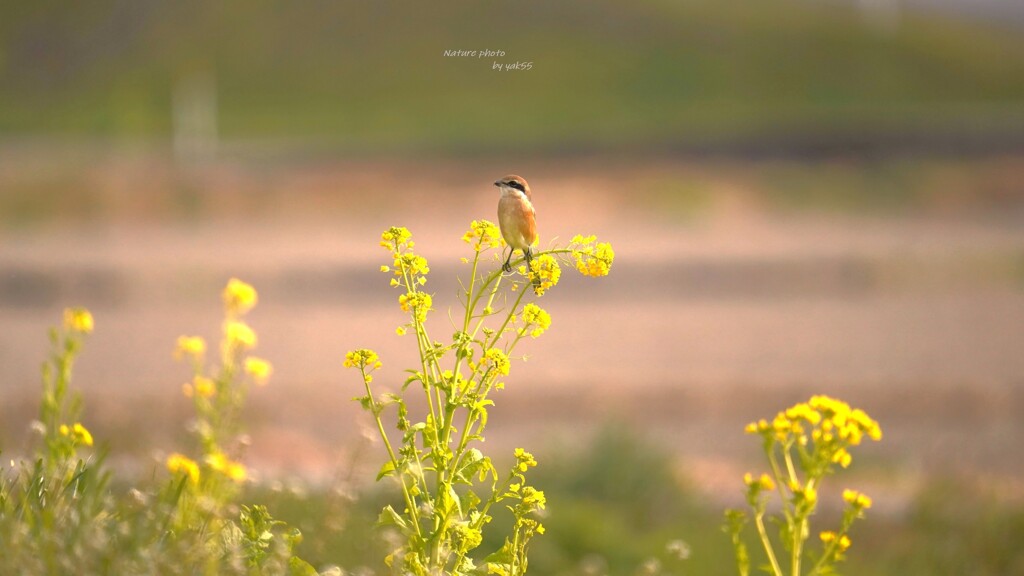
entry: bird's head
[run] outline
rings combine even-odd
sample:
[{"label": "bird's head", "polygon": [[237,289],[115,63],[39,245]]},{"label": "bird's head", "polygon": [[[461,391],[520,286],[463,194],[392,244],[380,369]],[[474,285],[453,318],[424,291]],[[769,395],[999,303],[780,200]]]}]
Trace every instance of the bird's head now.
[{"label": "bird's head", "polygon": [[528,199],[532,199],[529,185],[525,179],[517,175],[507,175],[493,183],[505,194],[517,195],[521,192]]}]

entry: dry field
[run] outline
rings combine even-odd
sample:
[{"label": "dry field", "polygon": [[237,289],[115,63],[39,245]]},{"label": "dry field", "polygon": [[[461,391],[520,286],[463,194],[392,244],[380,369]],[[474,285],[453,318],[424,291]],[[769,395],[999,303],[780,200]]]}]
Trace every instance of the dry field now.
[{"label": "dry field", "polygon": [[[411,343],[393,334],[402,317],[380,266],[386,253],[377,247],[378,232],[391,225],[409,226],[431,265],[436,308],[457,307],[455,274],[467,274],[461,237],[471,219],[495,218],[494,178],[515,170],[533,183],[543,244],[567,240],[576,233],[593,233],[614,244],[618,256],[611,276],[600,282],[570,274],[543,300],[554,319],[551,332],[524,347],[530,361],[516,364],[491,419],[490,442],[503,445],[570,446],[606,420],[623,421],[675,452],[691,478],[706,488],[734,491],[736,474],[755,462],[756,443],[742,434],[742,425],[816,393],[828,393],[862,407],[882,423],[885,441],[862,450],[866,469],[899,494],[934,469],[963,473],[1020,495],[1024,457],[1024,241],[1024,161],[1017,157],[960,162],[952,168],[927,166],[915,185],[940,188],[927,202],[886,212],[778,208],[765,181],[801,167],[717,161],[536,160],[455,162],[318,160],[227,161],[215,166],[177,168],[154,155],[59,152],[54,160],[8,150],[0,162],[0,353],[0,448],[17,453],[36,410],[38,370],[47,346],[46,331],[67,304],[88,306],[98,320],[75,376],[88,404],[84,420],[98,437],[109,439],[115,454],[145,456],[182,445],[188,407],[179,390],[189,371],[170,357],[180,333],[216,337],[220,319],[219,290],[231,275],[250,281],[260,290],[260,304],[250,318],[260,337],[258,353],[275,363],[273,382],[252,394],[252,463],[266,474],[325,478],[358,454],[364,417],[351,400],[357,382],[340,368],[345,350],[365,346],[379,350],[386,365],[378,380],[400,382],[414,357]],[[867,169],[838,162],[806,168],[829,177]],[[428,327],[442,338],[451,331],[439,313]]]}]

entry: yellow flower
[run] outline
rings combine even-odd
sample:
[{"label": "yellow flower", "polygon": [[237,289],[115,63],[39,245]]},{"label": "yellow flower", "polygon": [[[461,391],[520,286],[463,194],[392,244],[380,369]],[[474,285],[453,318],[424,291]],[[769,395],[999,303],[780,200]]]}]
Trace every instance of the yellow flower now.
[{"label": "yellow flower", "polygon": [[831,545],[834,541],[840,553],[844,552],[849,548],[852,543],[848,536],[844,534],[841,537],[832,531],[825,531],[820,533],[820,538],[824,544]]},{"label": "yellow flower", "polygon": [[806,403],[800,403],[790,408],[785,411],[786,417],[793,421],[803,420],[813,425],[818,424],[821,420],[821,414],[813,409]]},{"label": "yellow flower", "polygon": [[185,336],[183,335],[178,337],[174,355],[177,360],[187,356],[197,359],[201,358],[205,352],[206,348],[205,340],[201,337],[195,336]]},{"label": "yellow flower", "polygon": [[380,245],[394,252],[398,251],[400,247],[410,244],[411,233],[405,227],[392,227],[382,233]]},{"label": "yellow flower", "polygon": [[216,385],[211,379],[206,377],[197,375],[194,379],[192,384],[195,394],[201,397],[206,398],[212,397],[216,391]]},{"label": "yellow flower", "polygon": [[257,342],[257,337],[254,331],[246,324],[240,321],[231,320],[225,323],[224,331],[228,346],[234,348],[250,349],[256,346]]},{"label": "yellow flower", "polygon": [[576,235],[571,242],[576,246],[572,253],[575,261],[577,270],[587,276],[596,277],[607,276],[614,261],[615,253],[610,243],[596,243],[596,236],[586,236]]},{"label": "yellow flower", "polygon": [[65,424],[60,425],[59,432],[62,436],[69,437],[75,445],[79,445],[92,446],[94,441],[90,432],[80,423],[76,423],[70,427]]},{"label": "yellow flower", "polygon": [[273,370],[272,365],[267,361],[263,359],[255,357],[250,357],[245,360],[244,368],[246,372],[253,377],[257,384],[265,384]]},{"label": "yellow flower", "polygon": [[845,449],[840,449],[832,456],[832,462],[840,464],[841,467],[846,468],[849,466],[852,461],[852,455]]},{"label": "yellow flower", "polygon": [[73,433],[77,443],[87,446],[93,446],[93,438],[90,432],[80,423],[75,423],[73,426]]},{"label": "yellow flower", "polygon": [[744,482],[750,490],[755,492],[766,491],[770,491],[775,489],[775,484],[771,477],[764,472],[760,477],[756,478],[749,472],[744,475]]},{"label": "yellow flower", "polygon": [[763,433],[772,429],[766,419],[761,419],[761,420],[747,424],[744,429],[745,433],[752,434],[759,433]]},{"label": "yellow flower", "polygon": [[200,476],[200,469],[196,462],[179,453],[173,453],[167,458],[166,465],[167,469],[173,474],[184,472],[193,484],[198,484]]},{"label": "yellow flower", "polygon": [[235,278],[231,278],[225,288],[222,295],[227,310],[232,314],[244,314],[250,310],[256,305],[258,298],[256,290],[249,284]]},{"label": "yellow flower", "polygon": [[85,334],[91,333],[94,328],[94,321],[92,315],[86,308],[68,308],[64,310],[64,325],[65,329],[71,332],[75,332]]},{"label": "yellow flower", "polygon": [[872,500],[869,496],[854,490],[847,489],[843,491],[843,498],[847,503],[856,508],[863,509],[869,509],[872,505]]},{"label": "yellow flower", "polygon": [[812,506],[817,502],[817,490],[812,486],[808,485],[806,486],[792,485],[790,488],[796,502],[804,502]]},{"label": "yellow flower", "polygon": [[510,371],[510,361],[505,353],[498,349],[493,348],[486,351],[482,364],[486,366],[489,365],[498,371],[501,375],[508,375]]},{"label": "yellow flower", "polygon": [[397,276],[401,276],[403,272],[412,275],[425,275],[429,273],[428,261],[424,257],[411,253],[405,253],[395,258],[393,263],[394,273]]},{"label": "yellow flower", "polygon": [[247,471],[244,465],[229,459],[222,453],[216,452],[207,456],[206,461],[207,465],[213,470],[224,474],[236,482],[244,481],[247,477]]},{"label": "yellow flower", "polygon": [[560,278],[561,270],[557,260],[548,253],[532,259],[528,276],[533,284],[536,295],[541,296],[549,289],[557,284]]},{"label": "yellow flower", "polygon": [[226,469],[228,461],[227,457],[222,452],[215,452],[208,455],[205,459],[206,463],[210,466],[210,468],[216,471],[222,471]]},{"label": "yellow flower", "polygon": [[409,293],[399,296],[399,302],[401,309],[405,312],[413,311],[415,319],[420,323],[425,322],[427,314],[432,308],[432,298],[429,294],[422,292],[407,292]]},{"label": "yellow flower", "polygon": [[373,351],[369,349],[357,349],[359,350],[349,351],[346,355],[343,365],[348,368],[367,368],[376,369],[381,367],[381,363],[377,354]]},{"label": "yellow flower", "polygon": [[245,466],[236,462],[230,462],[224,472],[229,478],[236,482],[244,482],[247,478],[247,470]]},{"label": "yellow flower", "polygon": [[406,334],[406,328],[403,326],[398,326],[395,331],[398,336],[402,336]]},{"label": "yellow flower", "polygon": [[473,245],[475,251],[479,252],[484,249],[489,248],[496,248],[501,246],[501,235],[497,226],[487,220],[475,220],[471,222],[470,229],[463,235],[463,241]]},{"label": "yellow flower", "polygon": [[532,453],[528,452],[521,448],[516,448],[514,451],[514,455],[517,460],[517,468],[522,472],[526,472],[528,468],[537,466],[537,462]]},{"label": "yellow flower", "polygon": [[524,331],[526,327],[533,326],[533,328],[530,332],[531,337],[536,338],[545,332],[550,327],[551,319],[550,314],[533,303],[527,303],[523,310],[522,317],[525,326]]}]

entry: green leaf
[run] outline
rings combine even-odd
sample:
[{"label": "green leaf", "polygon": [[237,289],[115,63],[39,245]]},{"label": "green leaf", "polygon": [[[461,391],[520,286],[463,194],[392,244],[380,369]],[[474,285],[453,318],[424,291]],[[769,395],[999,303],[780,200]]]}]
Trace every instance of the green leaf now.
[{"label": "green leaf", "polygon": [[371,411],[371,397],[367,395],[362,396],[352,397],[352,401],[358,401],[361,405],[364,410]]},{"label": "green leaf", "polygon": [[500,576],[507,576],[511,574],[511,565],[513,558],[512,543],[506,538],[503,546],[498,550],[489,555],[485,558],[485,562],[487,562],[488,574],[497,574]]},{"label": "green leaf", "polygon": [[479,512],[474,511],[482,501],[474,491],[470,490],[466,490],[465,494],[462,497],[462,501],[464,506],[467,511],[471,511],[470,516],[471,521],[475,521],[479,516]]},{"label": "green leaf", "polygon": [[410,534],[411,532],[408,522],[402,517],[389,505],[383,508],[378,518],[376,525],[377,527],[390,526],[397,526],[403,533]]},{"label": "green leaf", "polygon": [[405,380],[401,388],[403,393],[411,383],[418,381],[422,382],[422,377],[420,373],[416,371],[411,370],[407,370],[408,373],[409,371],[412,375]]},{"label": "green leaf", "polygon": [[297,557],[293,556],[289,558],[289,576],[318,576],[316,569],[307,562]]},{"label": "green leaf", "polygon": [[375,480],[378,481],[387,476],[393,475],[396,469],[392,460],[388,460],[381,468]]}]

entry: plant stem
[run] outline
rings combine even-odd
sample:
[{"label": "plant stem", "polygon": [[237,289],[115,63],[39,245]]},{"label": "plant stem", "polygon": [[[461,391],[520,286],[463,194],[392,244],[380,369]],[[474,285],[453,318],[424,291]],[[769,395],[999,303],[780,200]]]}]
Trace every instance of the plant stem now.
[{"label": "plant stem", "polygon": [[763,512],[759,512],[755,517],[755,523],[764,548],[771,564],[774,576],[783,576],[783,573],[779,564],[776,558],[763,522]]},{"label": "plant stem", "polygon": [[419,519],[418,511],[413,497],[410,493],[405,481],[404,473],[399,467],[397,458],[384,428],[383,423],[380,417],[381,409],[374,399],[367,377],[365,368],[360,368],[362,375],[365,387],[378,429],[389,456],[396,475],[401,484],[404,498],[417,535],[422,537]]}]

